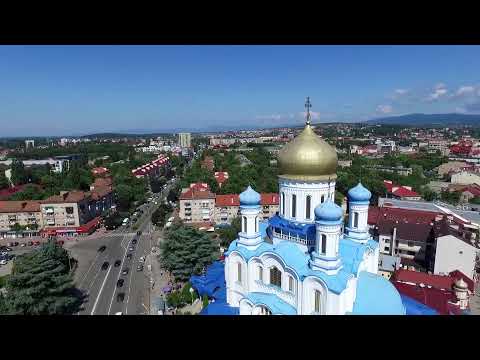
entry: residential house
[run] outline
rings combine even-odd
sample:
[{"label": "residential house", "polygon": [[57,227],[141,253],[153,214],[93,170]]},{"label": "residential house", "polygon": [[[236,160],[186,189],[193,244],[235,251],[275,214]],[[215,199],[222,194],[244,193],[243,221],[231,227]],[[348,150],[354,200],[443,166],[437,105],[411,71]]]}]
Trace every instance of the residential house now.
[{"label": "residential house", "polygon": [[384,180],[384,184],[387,190],[387,197],[390,197],[395,199],[404,200],[421,200],[421,195],[411,189],[413,188],[409,186],[403,186],[395,184],[391,181],[387,180]]},{"label": "residential house", "polygon": [[[0,237],[7,237],[30,236],[37,235],[42,225],[42,218],[40,208],[40,201],[0,201]],[[18,233],[12,230],[16,223],[25,229]]]},{"label": "residential house", "polygon": [[192,183],[189,188],[183,188],[179,200],[179,217],[186,223],[191,223],[212,222],[214,218],[215,203],[216,195],[212,193],[207,183]]}]

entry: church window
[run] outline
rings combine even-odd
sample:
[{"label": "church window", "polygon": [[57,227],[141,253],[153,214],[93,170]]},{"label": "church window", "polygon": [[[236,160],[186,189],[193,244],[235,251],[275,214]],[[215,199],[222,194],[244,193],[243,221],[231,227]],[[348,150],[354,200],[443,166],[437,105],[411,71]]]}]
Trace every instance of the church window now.
[{"label": "church window", "polygon": [[315,290],[315,293],[314,298],[315,296],[314,311],[316,313],[320,313],[320,306],[321,294],[319,290]]},{"label": "church window", "polygon": [[243,219],[243,226],[244,230],[243,230],[246,234],[247,230],[247,217],[244,216]]},{"label": "church window", "polygon": [[281,288],[281,271],[276,268],[277,267],[272,267],[270,270],[270,284],[275,285]]},{"label": "church window", "polygon": [[326,248],[327,238],[325,234],[322,234],[321,237],[321,253],[324,254],[326,253]]},{"label": "church window", "polygon": [[311,217],[311,197],[309,194],[306,198],[306,219],[310,219]]},{"label": "church window", "polygon": [[291,214],[292,218],[295,218],[296,216],[296,196],[294,193],[292,196],[292,207]]},{"label": "church window", "polygon": [[282,215],[285,215],[285,195],[282,191],[281,195],[282,207],[281,212],[282,210]]},{"label": "church window", "polygon": [[295,281],[293,277],[289,276],[289,291],[293,293],[295,293],[294,286],[295,283],[293,282]]},{"label": "church window", "polygon": [[325,198],[323,194],[321,197],[321,203],[325,202],[324,201],[324,197]]},{"label": "church window", "polygon": [[258,217],[259,216],[255,217],[255,232],[258,232]]},{"label": "church window", "polygon": [[358,212],[355,212],[354,215],[354,227],[357,228],[358,226],[358,220],[359,216]]},{"label": "church window", "polygon": [[259,266],[258,269],[258,280],[263,282],[263,270],[262,266]]},{"label": "church window", "polygon": [[242,267],[241,263],[237,263],[237,280],[240,284],[242,281]]}]

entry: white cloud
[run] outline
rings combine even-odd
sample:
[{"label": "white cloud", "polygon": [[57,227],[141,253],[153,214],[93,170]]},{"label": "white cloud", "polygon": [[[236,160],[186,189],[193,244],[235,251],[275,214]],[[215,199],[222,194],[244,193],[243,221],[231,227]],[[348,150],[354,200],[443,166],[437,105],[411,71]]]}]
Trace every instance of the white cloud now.
[{"label": "white cloud", "polygon": [[435,101],[447,95],[448,91],[445,84],[443,83],[439,83],[434,86],[433,92],[429,94],[425,100],[428,101]]},{"label": "white cloud", "polygon": [[255,116],[255,119],[258,120],[274,120],[278,121],[284,118],[281,114],[272,114],[270,115],[259,115]]},{"label": "white cloud", "polygon": [[393,109],[391,105],[378,105],[376,109],[376,111],[380,113],[387,114],[393,112]]},{"label": "white cloud", "polygon": [[456,95],[460,96],[463,95],[467,95],[474,94],[475,90],[475,87],[473,86],[462,86],[457,90]]},{"label": "white cloud", "polygon": [[462,114],[467,112],[465,108],[459,107],[458,106],[455,110],[455,113],[462,113]]},{"label": "white cloud", "polygon": [[400,96],[403,95],[407,94],[409,91],[406,89],[397,89],[393,92],[395,92],[395,94]]}]

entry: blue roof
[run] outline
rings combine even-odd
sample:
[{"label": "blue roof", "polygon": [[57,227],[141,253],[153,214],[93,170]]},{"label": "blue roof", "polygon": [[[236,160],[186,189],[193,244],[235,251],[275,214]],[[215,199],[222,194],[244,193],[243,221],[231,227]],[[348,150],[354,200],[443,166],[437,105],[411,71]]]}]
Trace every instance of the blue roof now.
[{"label": "blue roof", "polygon": [[417,301],[410,297],[404,295],[400,295],[406,310],[406,315],[439,315],[437,311]]},{"label": "blue roof", "polygon": [[305,237],[310,240],[315,239],[316,233],[315,224],[309,224],[295,223],[287,220],[283,218],[278,215],[276,215],[269,219],[270,226],[277,228],[281,228],[283,233],[289,233],[293,236],[299,235],[300,236]]},{"label": "blue roof", "polygon": [[321,279],[332,292],[339,294],[346,288],[347,282],[352,276],[352,274],[342,269],[336,275],[330,275],[318,270],[312,270],[309,266],[310,254],[302,252],[298,246],[288,241],[283,241],[275,245],[264,242],[260,244],[260,246],[254,250],[250,250],[242,246],[239,246],[236,240],[231,243],[229,248],[225,255],[228,256],[234,251],[238,253],[247,261],[253,257],[258,257],[266,253],[273,253],[278,255],[282,259],[286,266],[294,271],[302,281],[306,276],[313,276]]},{"label": "blue roof", "polygon": [[386,279],[378,275],[363,271],[359,273],[357,285],[356,298],[353,310],[353,314],[358,315],[405,315],[406,310],[400,295],[394,286]]},{"label": "blue roof", "polygon": [[342,208],[330,200],[328,200],[322,204],[317,206],[314,211],[316,219],[320,220],[331,221],[336,221],[341,220],[343,216],[343,212]]},{"label": "blue roof", "polygon": [[357,185],[348,191],[348,198],[352,201],[369,201],[371,197],[371,192],[367,189],[360,183],[357,184]]},{"label": "blue roof", "polygon": [[191,276],[190,281],[194,289],[198,292],[200,296],[206,295],[209,297],[213,297],[216,290],[220,289],[225,288],[224,264],[218,261],[206,268],[206,274],[201,276],[197,276],[195,275]]},{"label": "blue roof", "polygon": [[212,303],[211,303],[200,312],[200,315],[239,315],[239,308],[237,307],[233,307],[229,306],[226,302],[217,301]]},{"label": "blue roof", "polygon": [[250,184],[247,189],[239,195],[240,206],[241,205],[250,206],[255,206],[260,204],[261,198],[260,194],[251,188]]},{"label": "blue roof", "polygon": [[256,292],[251,292],[247,294],[246,298],[251,301],[255,305],[264,305],[269,308],[274,315],[280,314],[283,315],[296,315],[297,313],[296,309],[292,306],[273,294],[260,293]]}]

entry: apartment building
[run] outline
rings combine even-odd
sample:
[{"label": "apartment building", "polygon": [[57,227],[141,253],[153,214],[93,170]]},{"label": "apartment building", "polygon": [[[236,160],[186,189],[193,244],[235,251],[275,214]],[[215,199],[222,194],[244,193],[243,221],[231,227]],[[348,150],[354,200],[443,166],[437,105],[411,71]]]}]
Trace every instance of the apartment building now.
[{"label": "apartment building", "polygon": [[212,222],[214,217],[215,201],[216,195],[212,193],[207,183],[192,183],[189,188],[183,188],[179,200],[179,217],[186,223],[191,223]]},{"label": "apartment building", "polygon": [[[217,195],[215,205],[214,220],[216,224],[230,224],[233,219],[238,216],[240,211],[239,196],[238,194],[228,194],[226,195]],[[262,193],[261,198],[262,214],[261,212],[262,220],[265,220],[275,215],[279,210],[279,197],[277,193]]]},{"label": "apartment building", "polygon": [[384,184],[387,190],[387,197],[390,197],[394,199],[403,200],[412,200],[416,201],[421,200],[421,195],[411,189],[413,188],[409,186],[404,186],[398,185],[388,180],[384,180]]},{"label": "apartment building", "polygon": [[24,227],[21,236],[27,235],[28,236],[37,235],[42,225],[42,218],[40,208],[40,201],[0,201],[0,237],[16,237],[18,234],[11,229],[17,224]]},{"label": "apartment building", "polygon": [[191,145],[191,134],[189,133],[179,133],[178,136],[178,142],[180,147],[185,148],[189,148]]}]

